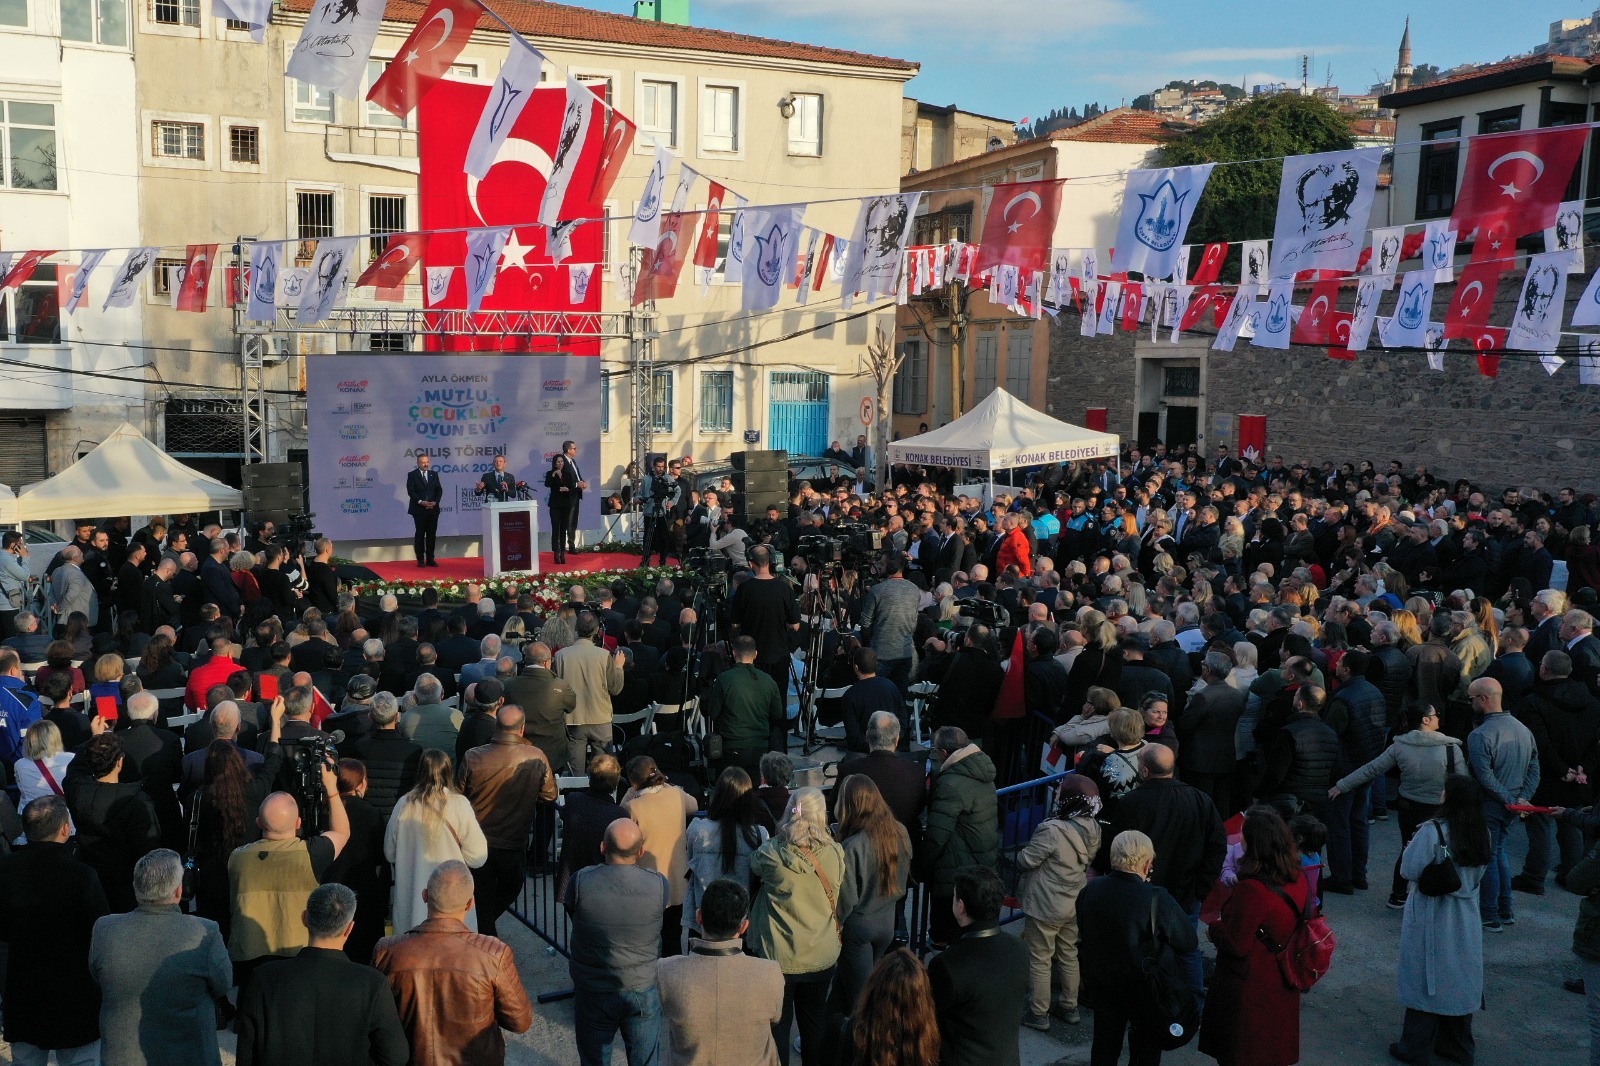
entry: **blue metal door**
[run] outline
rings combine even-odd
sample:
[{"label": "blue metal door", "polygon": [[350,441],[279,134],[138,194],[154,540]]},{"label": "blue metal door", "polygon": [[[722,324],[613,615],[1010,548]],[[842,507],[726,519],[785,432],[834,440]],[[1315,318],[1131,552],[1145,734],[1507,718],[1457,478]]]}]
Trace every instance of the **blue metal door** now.
[{"label": "blue metal door", "polygon": [[771,375],[769,449],[787,451],[792,455],[818,456],[828,447],[829,403],[829,378],[824,372],[774,371]]}]

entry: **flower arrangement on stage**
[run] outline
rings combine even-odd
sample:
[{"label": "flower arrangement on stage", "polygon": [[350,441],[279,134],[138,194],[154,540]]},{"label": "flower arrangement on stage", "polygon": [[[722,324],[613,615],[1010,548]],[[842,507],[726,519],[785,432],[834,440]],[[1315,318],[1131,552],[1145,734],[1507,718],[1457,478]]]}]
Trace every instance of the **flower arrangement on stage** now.
[{"label": "flower arrangement on stage", "polygon": [[537,606],[544,611],[552,610],[567,601],[567,592],[574,585],[582,585],[591,590],[623,580],[633,592],[651,591],[661,577],[679,577],[679,567],[616,568],[548,574],[511,574],[475,580],[443,579],[397,579],[362,582],[349,586],[348,590],[359,597],[378,597],[392,593],[403,600],[416,597],[425,589],[432,588],[439,592],[441,603],[465,602],[468,585],[476,585],[482,593],[499,603],[509,602],[524,594],[532,595]]}]

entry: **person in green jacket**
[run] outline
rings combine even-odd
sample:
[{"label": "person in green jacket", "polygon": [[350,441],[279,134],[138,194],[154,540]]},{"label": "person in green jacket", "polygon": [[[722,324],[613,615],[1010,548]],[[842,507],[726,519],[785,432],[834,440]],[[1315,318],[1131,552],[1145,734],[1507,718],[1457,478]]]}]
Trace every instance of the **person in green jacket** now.
[{"label": "person in green jacket", "polygon": [[939,764],[931,782],[925,830],[917,863],[918,874],[929,886],[930,937],[937,947],[948,943],[958,932],[951,908],[957,871],[972,864],[994,869],[999,859],[999,828],[996,797],[996,769],[990,757],[977,747],[960,727],[946,726],[934,733],[933,757]]},{"label": "person in green jacket", "polygon": [[724,742],[720,767],[736,766],[746,771],[753,780],[760,780],[760,759],[767,751],[783,751],[786,716],[783,696],[773,678],[755,666],[759,646],[751,636],[741,636],[732,643],[736,664],[720,674],[703,695],[702,708]]},{"label": "person in green jacket", "polygon": [[818,788],[800,788],[791,793],[775,836],[751,854],[750,869],[759,886],[751,910],[747,941],[755,956],[780,962],[784,978],[783,1013],[772,1029],[775,1044],[786,1061],[792,1026],[798,1021],[803,1066],[820,1066],[825,1032],[827,996],[841,951],[840,892],[847,871],[844,851],[828,833],[826,801]]}]

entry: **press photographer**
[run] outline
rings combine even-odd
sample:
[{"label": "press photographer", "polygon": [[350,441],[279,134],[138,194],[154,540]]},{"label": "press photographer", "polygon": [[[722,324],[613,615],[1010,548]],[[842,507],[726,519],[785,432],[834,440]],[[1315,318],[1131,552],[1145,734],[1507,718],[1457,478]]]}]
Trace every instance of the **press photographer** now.
[{"label": "press photographer", "polygon": [[652,463],[651,473],[643,480],[639,498],[644,520],[641,566],[649,566],[652,553],[658,555],[660,564],[665,565],[669,547],[668,537],[672,519],[682,499],[682,483],[668,475],[665,457],[657,456]]}]

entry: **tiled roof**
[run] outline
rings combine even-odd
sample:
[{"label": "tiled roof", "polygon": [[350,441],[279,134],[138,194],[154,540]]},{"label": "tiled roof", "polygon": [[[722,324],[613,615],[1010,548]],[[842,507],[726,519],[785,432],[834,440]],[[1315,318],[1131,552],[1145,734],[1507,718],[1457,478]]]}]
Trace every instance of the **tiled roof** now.
[{"label": "tiled roof", "polygon": [[1370,137],[1382,137],[1392,139],[1396,133],[1396,122],[1392,119],[1376,119],[1364,118],[1354,120],[1351,124],[1352,133],[1357,136]]},{"label": "tiled roof", "polygon": [[[534,40],[554,40],[634,45],[704,51],[762,58],[818,62],[902,72],[910,77],[920,69],[915,62],[834,48],[783,41],[693,26],[680,26],[538,0],[494,0],[495,10],[518,31]],[[426,8],[425,0],[388,0],[384,21],[416,23]],[[286,10],[309,13],[315,0],[278,0]],[[484,16],[477,25],[482,30],[503,29],[496,21]]]},{"label": "tiled roof", "polygon": [[1048,135],[1049,140],[1101,143],[1140,144],[1161,144],[1194,127],[1193,123],[1172,119],[1158,113],[1127,108],[1119,108],[1067,129],[1056,131]]},{"label": "tiled roof", "polygon": [[1496,63],[1484,65],[1462,73],[1438,79],[1416,88],[1432,88],[1547,64],[1551,64],[1556,73],[1583,74],[1591,64],[1590,60],[1570,57],[1534,54],[1526,56],[1516,57]]},{"label": "tiled roof", "polygon": [[1533,54],[1492,63],[1404,90],[1381,95],[1378,102],[1380,107],[1395,108],[1449,98],[1472,92],[1472,83],[1483,83],[1483,88],[1526,83],[1548,78],[1580,79],[1593,68],[1595,60],[1547,54]]}]

